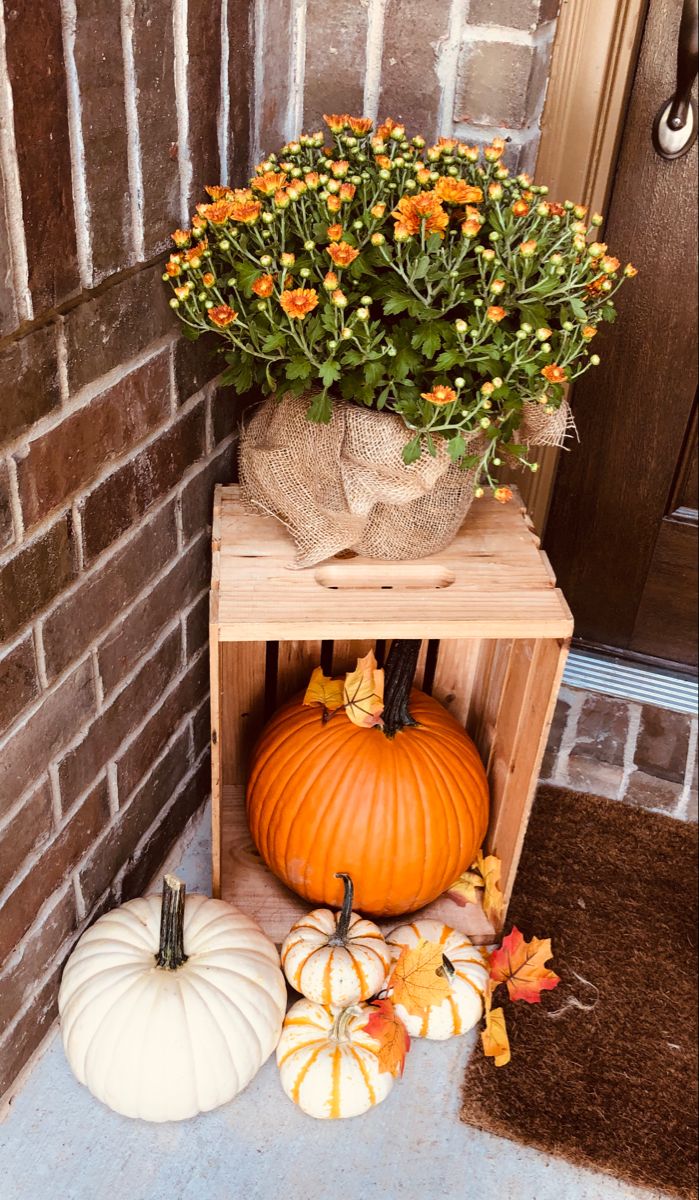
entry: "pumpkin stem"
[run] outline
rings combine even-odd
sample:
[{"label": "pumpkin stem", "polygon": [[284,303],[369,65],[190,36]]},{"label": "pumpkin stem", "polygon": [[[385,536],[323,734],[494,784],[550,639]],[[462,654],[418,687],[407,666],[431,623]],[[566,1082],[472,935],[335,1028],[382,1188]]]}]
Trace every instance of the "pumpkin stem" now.
[{"label": "pumpkin stem", "polygon": [[384,690],[383,733],[391,739],[401,729],[418,724],[409,712],[409,700],[421,644],[419,639],[411,640],[393,640],[385,663]]},{"label": "pumpkin stem", "polygon": [[169,970],[176,970],[186,962],[188,956],[184,953],[183,932],[186,884],[172,875],[166,875],[163,882],[159,950],[155,956],[156,966]]},{"label": "pumpkin stem", "polygon": [[356,1005],[352,1005],[338,1012],[329,1033],[329,1038],[336,1041],[341,1042],[347,1040],[347,1027],[352,1017],[356,1015],[361,1015],[362,1009]]},{"label": "pumpkin stem", "polygon": [[456,974],[456,970],[449,958],[444,953],[442,956],[442,966],[438,968],[436,973],[444,976],[450,984],[452,982]]},{"label": "pumpkin stem", "polygon": [[344,897],[341,909],[336,920],[336,929],[334,934],[329,940],[328,945],[344,945],[347,939],[352,911],[354,895],[353,881],[348,873],[336,873],[335,877],[343,880],[344,888]]}]

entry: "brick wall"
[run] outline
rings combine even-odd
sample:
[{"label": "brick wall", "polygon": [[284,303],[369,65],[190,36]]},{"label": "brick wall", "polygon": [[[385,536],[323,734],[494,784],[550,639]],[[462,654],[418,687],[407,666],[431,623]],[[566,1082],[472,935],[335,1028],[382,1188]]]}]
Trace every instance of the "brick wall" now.
[{"label": "brick wall", "polygon": [[184,220],[204,183],[241,177],[247,170],[252,57],[247,0],[55,0],[5,0],[0,16],[0,1095],[38,1044],[55,1016],[55,997],[63,961],[82,930],[105,907],[140,892],[209,790],[207,691],[209,516],[214,483],[231,475],[235,406],[217,385],[208,349],[181,341],[160,276],[169,230]]},{"label": "brick wall", "polygon": [[256,0],[255,92],[256,96],[253,142],[257,159],[300,131],[316,129],[322,124],[322,112],[360,112],[373,117],[390,115],[405,122],[409,131],[420,131],[431,140],[440,135],[458,137],[469,142],[485,143],[497,134],[509,138],[508,164],[523,170],[534,169],[553,39],[560,0]]}]

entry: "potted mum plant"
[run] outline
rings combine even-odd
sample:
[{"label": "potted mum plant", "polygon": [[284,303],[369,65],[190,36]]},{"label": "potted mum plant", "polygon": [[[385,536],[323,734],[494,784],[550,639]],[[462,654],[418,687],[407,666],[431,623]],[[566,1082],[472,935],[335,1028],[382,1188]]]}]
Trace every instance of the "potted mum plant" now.
[{"label": "potted mum plant", "polygon": [[297,543],[299,566],[348,548],[379,557],[414,557],[435,552],[452,540],[472,500],[489,487],[502,502],[512,495],[497,479],[502,462],[537,470],[529,452],[535,444],[562,444],[571,423],[565,386],[600,360],[590,347],[601,323],[615,320],[614,294],[635,268],[621,266],[595,234],[603,219],[570,202],[554,203],[525,173],[512,177],[502,161],[505,143],[498,138],[482,150],[445,137],[432,146],[389,119],[375,129],[367,118],[325,116],[330,133],[303,135],[260,163],[248,188],[208,187],[209,202],[198,205],[189,230],[177,230],[165,277],[173,287],[172,305],[192,340],[213,329],[222,339],[227,368],[223,379],[242,393],[254,387],[269,397],[248,422],[240,447],[241,481],[247,500],[284,521]]}]

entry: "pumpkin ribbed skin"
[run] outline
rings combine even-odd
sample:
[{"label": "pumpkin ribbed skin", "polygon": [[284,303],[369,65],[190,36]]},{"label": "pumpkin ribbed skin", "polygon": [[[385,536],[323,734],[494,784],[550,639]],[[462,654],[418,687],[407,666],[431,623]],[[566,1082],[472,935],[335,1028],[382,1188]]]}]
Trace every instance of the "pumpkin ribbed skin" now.
[{"label": "pumpkin ribbed skin", "polygon": [[266,726],[253,753],[247,793],[248,819],[253,840],[268,867],[292,889],[312,902],[338,906],[342,898],[342,885],[334,873],[347,871],[354,882],[356,908],[372,915],[393,915],[414,911],[436,898],[474,861],[486,831],[488,819],[488,789],[484,769],[474,745],[458,722],[434,699],[414,689],[409,708],[418,726],[407,726],[388,739],[379,728],[367,729],[356,726],[341,712],[324,724],[320,708],[304,707],[300,696],[282,706]]},{"label": "pumpkin ribbed skin", "polygon": [[410,1037],[442,1040],[468,1032],[481,1019],[489,977],[487,953],[471,943],[469,938],[434,919],[425,918],[400,926],[387,936],[395,962],[404,947],[413,948],[423,939],[440,944],[455,971],[450,981],[450,994],[438,1004],[433,1005],[420,1016],[409,1012],[401,1004],[396,1004],[396,1011],[408,1030]]}]

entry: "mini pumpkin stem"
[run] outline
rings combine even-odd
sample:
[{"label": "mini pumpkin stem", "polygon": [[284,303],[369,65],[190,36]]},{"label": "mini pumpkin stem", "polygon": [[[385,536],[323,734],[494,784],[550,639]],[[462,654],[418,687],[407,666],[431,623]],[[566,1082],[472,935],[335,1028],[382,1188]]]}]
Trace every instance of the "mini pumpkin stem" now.
[{"label": "mini pumpkin stem", "polygon": [[169,970],[176,970],[186,962],[188,956],[184,953],[183,934],[186,884],[172,875],[166,875],[163,882],[159,950],[155,956],[156,966]]},{"label": "mini pumpkin stem", "polygon": [[354,1015],[361,1015],[362,1009],[356,1005],[351,1005],[338,1013],[334,1020],[329,1033],[329,1038],[336,1041],[341,1042],[347,1040],[347,1029],[349,1022]]},{"label": "mini pumpkin stem", "polygon": [[404,728],[417,725],[409,710],[409,700],[421,644],[420,639],[404,640],[392,640],[385,666],[384,690],[383,733],[390,738]]},{"label": "mini pumpkin stem", "polygon": [[443,975],[450,984],[452,982],[456,974],[456,969],[448,957],[444,953],[442,956],[442,966],[437,969],[437,974]]},{"label": "mini pumpkin stem", "polygon": [[344,896],[342,906],[336,921],[336,932],[327,944],[331,945],[344,945],[347,939],[352,911],[354,895],[353,881],[348,873],[335,873],[336,878],[343,880],[344,888]]}]

